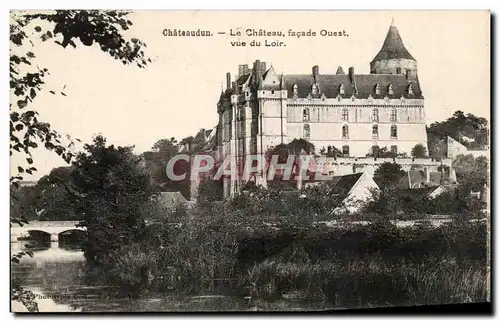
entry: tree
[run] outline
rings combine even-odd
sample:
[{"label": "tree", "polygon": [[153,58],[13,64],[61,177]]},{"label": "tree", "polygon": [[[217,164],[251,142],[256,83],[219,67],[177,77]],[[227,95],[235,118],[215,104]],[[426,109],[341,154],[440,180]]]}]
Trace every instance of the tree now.
[{"label": "tree", "polygon": [[372,146],[369,153],[366,155],[367,157],[384,158],[393,158],[397,157],[397,154],[387,149],[389,148],[385,147],[380,148],[379,146],[375,145],[376,146]]},{"label": "tree", "polygon": [[223,190],[221,185],[219,181],[208,179],[200,182],[198,189],[198,201],[201,205],[208,204],[212,203],[216,201],[221,201],[223,196]]},{"label": "tree", "polygon": [[427,150],[425,146],[421,144],[416,144],[412,149],[411,154],[413,157],[418,158],[424,158],[427,154]]},{"label": "tree", "polygon": [[321,156],[322,155],[324,155],[327,157],[332,157],[334,158],[344,156],[344,154],[339,149],[334,146],[329,145],[327,148],[323,147],[320,151]]},{"label": "tree", "polygon": [[402,204],[400,203],[399,190],[393,185],[387,185],[378,190],[372,189],[371,194],[371,198],[365,203],[363,208],[363,212],[371,216],[373,221],[383,222],[386,223],[392,220],[396,220],[399,214],[402,210]]},{"label": "tree", "polygon": [[[120,34],[131,26],[132,22],[126,18],[128,12],[96,10],[60,10],[48,13],[11,12],[10,23],[9,75],[10,79],[10,97],[16,99],[11,99],[10,106],[10,155],[21,152],[24,156],[28,166],[17,165],[18,173],[10,178],[11,183],[14,188],[18,187],[18,181],[23,179],[23,173],[32,174],[36,170],[31,150],[42,144],[46,149],[56,153],[69,163],[75,155],[67,149],[73,144],[73,139],[67,134],[68,142],[63,142],[63,136],[49,125],[50,124],[39,119],[38,112],[28,108],[43,88],[45,83],[45,78],[49,73],[48,69],[40,66],[35,60],[35,43],[38,39],[43,42],[50,41],[65,48],[70,45],[76,49],[78,38],[84,46],[90,46],[95,42],[102,51],[119,60],[124,64],[135,63],[141,68],[146,66],[151,60],[145,57],[142,47],[147,47],[144,43],[137,39],[127,40]],[[12,300],[19,301],[31,311],[38,311],[33,293],[22,289],[20,281],[14,280],[12,284],[11,293]],[[26,254],[32,256],[32,252],[21,252],[10,257],[13,263],[19,262],[20,258]],[[27,222],[26,218],[11,216],[11,223],[22,225]],[[39,36],[34,38],[29,36],[28,30],[34,30]],[[61,95],[66,96],[63,91],[59,91]],[[56,94],[53,89],[49,93]],[[38,23],[43,22],[43,27]]]},{"label": "tree", "polygon": [[487,158],[482,156],[476,158],[471,154],[467,155],[459,155],[453,162],[452,167],[455,169],[458,183],[469,190],[479,191],[484,185],[488,183],[488,169],[489,163]]},{"label": "tree", "polygon": [[39,187],[35,186],[19,187],[14,187],[12,184],[10,194],[11,198],[10,207],[10,213],[11,217],[19,218],[23,217],[27,220],[37,220],[37,200],[40,196],[40,192]]},{"label": "tree", "polygon": [[98,136],[93,140],[93,144],[85,144],[85,151],[78,154],[74,163],[75,170],[72,174],[73,188],[75,192],[73,195],[75,207],[75,211],[80,213],[84,216],[79,225],[87,228],[87,241],[84,247],[84,255],[89,263],[106,267],[111,259],[110,255],[119,248],[135,241],[139,238],[144,226],[144,220],[142,210],[156,192],[148,171],[141,164],[141,158],[133,153],[132,147],[116,147],[112,145],[107,146],[105,138]]},{"label": "tree", "polygon": [[177,153],[179,146],[178,148],[178,143],[175,137],[171,137],[170,139],[161,139],[154,143],[152,147],[152,149],[157,151],[159,153],[173,154]]},{"label": "tree", "polygon": [[[278,164],[286,163],[290,155],[294,156],[293,167],[294,169],[299,163],[299,156],[304,153],[307,155],[313,155],[315,150],[315,145],[303,139],[295,139],[287,144],[280,144],[274,147],[269,148],[266,154],[266,158],[268,163],[270,162],[273,155],[278,155]],[[291,180],[294,180],[293,175],[292,176]],[[288,183],[284,185],[289,186]]]},{"label": "tree", "polygon": [[[448,136],[456,140],[469,147],[483,147],[488,144],[488,122],[485,118],[476,116],[470,113],[466,114],[459,110],[454,113],[453,116],[442,122],[433,122],[427,129],[429,148],[432,142],[443,140]],[[474,142],[468,142],[462,139],[464,135],[474,139]]]},{"label": "tree", "polygon": [[445,140],[443,138],[442,140],[438,139],[433,139],[435,140],[429,141],[429,153],[432,158],[439,161],[446,157],[447,153],[447,144]]},{"label": "tree", "polygon": [[[69,45],[76,48],[78,39],[84,46],[91,46],[95,43],[105,52],[114,58],[120,60],[123,64],[136,63],[140,68],[145,67],[149,60],[145,56],[142,48],[146,45],[138,39],[127,40],[120,34],[131,26],[132,22],[126,19],[128,12],[92,10],[58,10],[51,13],[25,13],[15,12],[11,15],[10,28],[10,81],[11,97],[16,97],[10,105],[10,153],[22,153],[26,154],[27,170],[20,166],[18,169],[20,174],[11,178],[12,183],[22,179],[22,173],[32,174],[37,169],[31,166],[34,162],[30,151],[42,144],[47,149],[55,152],[69,163],[74,155],[67,148],[73,144],[71,137],[67,137],[70,142],[63,142],[63,136],[51,127],[49,123],[39,120],[38,112],[27,108],[35,99],[44,86],[45,79],[49,72],[46,68],[39,67],[34,51],[36,40],[44,42],[51,41],[65,48]],[[28,36],[28,30],[34,30],[39,36],[32,40]],[[66,96],[63,91],[59,91],[61,95]],[[49,91],[55,95],[55,90]]]},{"label": "tree", "polygon": [[169,139],[161,139],[154,143],[152,149],[155,151],[151,152],[145,152],[144,157],[147,165],[151,172],[153,179],[158,183],[166,186],[169,182],[169,178],[167,177],[166,168],[168,162],[173,156],[177,154],[179,150],[179,146],[177,141],[173,136]]},{"label": "tree", "polygon": [[306,140],[302,139],[295,139],[286,145],[288,150],[290,154],[296,155],[296,156],[301,154],[303,150],[306,154],[314,154],[315,147],[314,144],[313,144]]},{"label": "tree", "polygon": [[384,162],[378,166],[374,173],[374,180],[380,188],[390,185],[397,185],[401,178],[403,177],[404,173],[400,164],[389,162]]}]

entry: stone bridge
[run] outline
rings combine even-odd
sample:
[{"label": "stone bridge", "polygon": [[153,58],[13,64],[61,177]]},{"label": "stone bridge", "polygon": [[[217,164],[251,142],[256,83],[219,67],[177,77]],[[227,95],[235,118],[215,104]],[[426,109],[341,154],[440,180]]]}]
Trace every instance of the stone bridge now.
[{"label": "stone bridge", "polygon": [[76,227],[78,221],[31,221],[27,224],[25,224],[21,227],[15,223],[11,227],[11,242],[17,242],[19,238],[28,238],[34,234],[46,235],[48,240],[48,235],[50,235],[50,242],[58,242],[62,234],[66,235],[76,231],[85,231],[85,228],[80,227]]}]

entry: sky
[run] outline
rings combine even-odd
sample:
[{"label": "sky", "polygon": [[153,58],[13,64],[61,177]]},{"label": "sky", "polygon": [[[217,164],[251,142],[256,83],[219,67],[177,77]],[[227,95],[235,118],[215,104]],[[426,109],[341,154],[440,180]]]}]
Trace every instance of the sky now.
[{"label": "sky", "polygon": [[[321,74],[335,73],[339,64],[345,71],[353,65],[357,74],[369,73],[369,63],[380,49],[393,18],[406,47],[418,63],[418,74],[425,99],[426,123],[448,119],[457,109],[490,119],[490,24],[488,11],[281,11],[136,11],[128,17],[134,24],[125,35],[143,40],[147,45],[145,52],[153,61],[147,68],[141,69],[133,65],[124,65],[101,51],[97,46],[87,47],[81,45],[64,49],[52,43],[35,43],[36,64],[51,71],[44,89],[30,107],[40,112],[40,119],[51,123],[54,129],[86,142],[99,133],[105,136],[109,144],[134,145],[137,153],[147,151],[158,139],[195,135],[200,128],[214,128],[218,119],[216,106],[227,71],[235,78],[239,64],[251,64],[257,59],[273,66],[277,73],[292,74],[309,74],[313,65],[318,65]],[[275,38],[286,43],[286,47],[232,47],[230,41],[272,40],[276,37],[229,37],[230,30],[244,32],[249,28],[288,32],[314,30],[344,31],[349,37],[331,37]],[[42,149],[34,150],[34,159],[38,172],[24,180],[36,180],[54,168],[65,164],[56,154]],[[211,37],[165,37],[161,32],[166,29],[209,30],[217,35]],[[12,156],[11,168],[20,163],[19,156]],[[66,96],[49,94],[49,90],[59,91],[63,89]],[[227,32],[223,36],[216,32]]]}]

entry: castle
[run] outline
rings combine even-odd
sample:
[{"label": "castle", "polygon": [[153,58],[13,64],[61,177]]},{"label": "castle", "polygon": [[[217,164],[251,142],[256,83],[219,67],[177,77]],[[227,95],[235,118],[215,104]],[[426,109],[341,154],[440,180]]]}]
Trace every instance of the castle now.
[{"label": "castle", "polygon": [[[373,149],[385,147],[394,154],[410,154],[413,147],[418,144],[427,147],[424,100],[418,77],[417,61],[406,49],[396,26],[392,22],[381,49],[370,64],[370,74],[356,74],[352,66],[346,72],[339,66],[335,74],[321,74],[319,66],[312,66],[312,74],[288,75],[278,75],[272,66],[267,68],[266,63],[256,60],[251,69],[246,65],[239,65],[239,71],[235,81],[232,82],[230,73],[226,73],[227,89],[221,93],[217,108],[219,119],[216,129],[216,143],[215,154],[217,159],[221,160],[229,154],[241,159],[248,155],[263,156],[269,148],[301,138],[313,143],[317,151],[330,146],[336,147],[346,157],[364,157]],[[225,196],[236,189],[237,183],[226,180],[224,184]]]}]

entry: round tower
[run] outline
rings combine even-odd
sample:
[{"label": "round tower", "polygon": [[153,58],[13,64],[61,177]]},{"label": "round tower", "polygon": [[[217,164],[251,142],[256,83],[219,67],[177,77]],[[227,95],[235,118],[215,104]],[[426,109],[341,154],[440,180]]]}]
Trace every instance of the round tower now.
[{"label": "round tower", "polygon": [[370,64],[370,68],[371,74],[396,74],[413,76],[417,74],[417,62],[413,56],[407,50],[404,45],[398,30],[394,23],[394,19],[393,19],[390,27],[382,47],[378,54],[375,57]]}]

